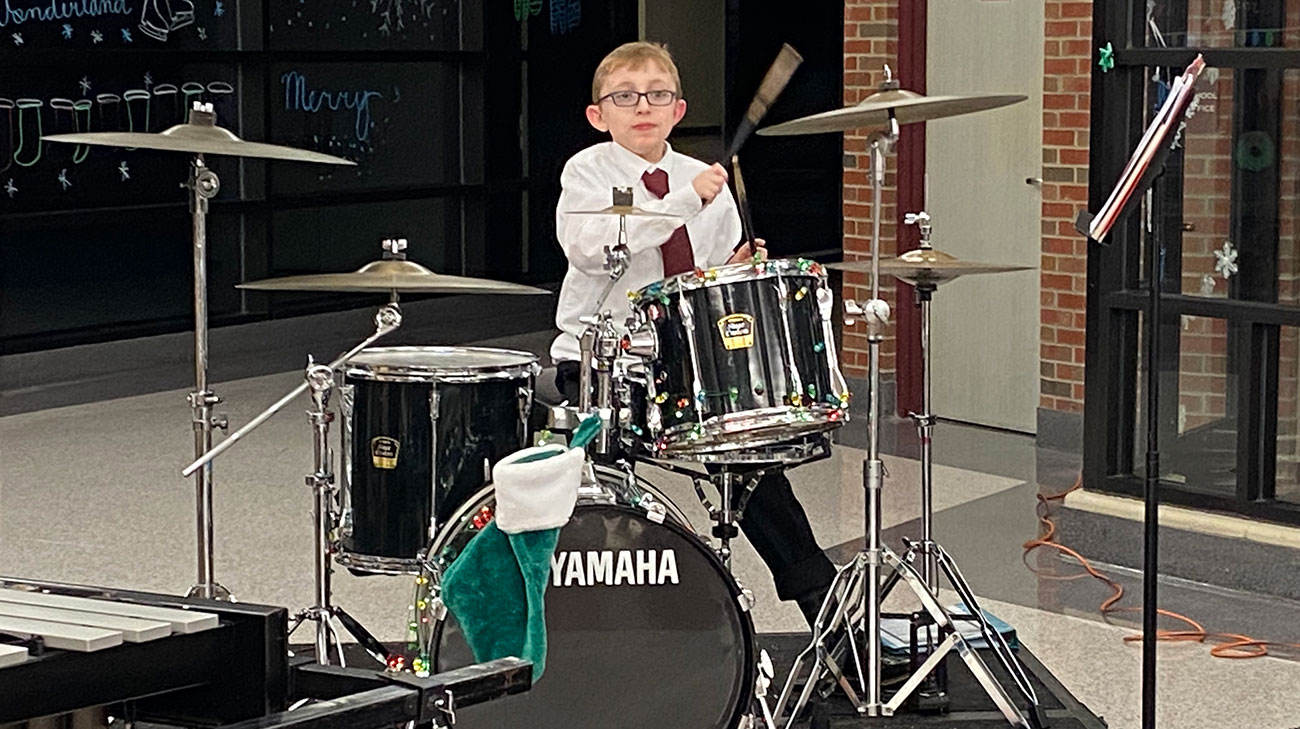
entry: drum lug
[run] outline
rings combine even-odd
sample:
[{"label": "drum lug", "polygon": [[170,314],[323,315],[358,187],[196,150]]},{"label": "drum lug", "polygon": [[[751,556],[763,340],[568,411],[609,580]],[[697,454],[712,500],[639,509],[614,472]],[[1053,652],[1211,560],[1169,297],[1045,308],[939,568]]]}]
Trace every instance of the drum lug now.
[{"label": "drum lug", "polygon": [[750,612],[756,604],[756,598],[753,591],[737,583],[739,591],[736,597],[737,603],[742,612]]}]

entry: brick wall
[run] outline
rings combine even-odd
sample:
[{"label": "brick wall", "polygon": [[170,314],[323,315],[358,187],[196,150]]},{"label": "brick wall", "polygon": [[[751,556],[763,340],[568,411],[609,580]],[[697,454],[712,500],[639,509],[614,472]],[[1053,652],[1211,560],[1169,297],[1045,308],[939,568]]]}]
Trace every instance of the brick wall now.
[{"label": "brick wall", "polygon": [[[856,104],[875,91],[882,82],[885,63],[897,70],[898,22],[898,0],[845,0],[844,105]],[[868,259],[870,254],[871,212],[870,156],[867,147],[867,133],[853,132],[844,134],[843,210],[844,216],[844,260]],[[843,360],[845,375],[864,380],[867,376],[868,346],[864,328],[861,324],[843,331]],[[896,192],[895,187],[897,157],[890,155],[887,159],[886,187],[883,197],[881,255],[894,255],[895,249]],[[864,301],[870,298],[869,274],[845,273],[843,297]],[[894,316],[881,350],[881,365],[883,373],[895,372]],[[896,308],[893,279],[882,276],[881,287],[882,297]]]},{"label": "brick wall", "polygon": [[1092,60],[1092,0],[1045,0],[1042,203],[1040,407],[1072,413],[1082,412],[1085,314],[1086,241],[1072,229],[1076,214],[1087,206],[1090,91]]}]

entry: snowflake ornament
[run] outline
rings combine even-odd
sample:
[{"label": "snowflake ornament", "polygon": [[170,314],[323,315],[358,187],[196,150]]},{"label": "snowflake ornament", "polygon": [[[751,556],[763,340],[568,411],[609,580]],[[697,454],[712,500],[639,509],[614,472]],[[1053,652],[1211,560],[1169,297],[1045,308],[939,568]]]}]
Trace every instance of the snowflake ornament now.
[{"label": "snowflake ornament", "polygon": [[1225,280],[1230,278],[1238,272],[1239,268],[1237,263],[1238,257],[1238,251],[1233,245],[1231,241],[1224,241],[1222,248],[1213,252],[1216,259],[1215,270],[1221,274]]}]

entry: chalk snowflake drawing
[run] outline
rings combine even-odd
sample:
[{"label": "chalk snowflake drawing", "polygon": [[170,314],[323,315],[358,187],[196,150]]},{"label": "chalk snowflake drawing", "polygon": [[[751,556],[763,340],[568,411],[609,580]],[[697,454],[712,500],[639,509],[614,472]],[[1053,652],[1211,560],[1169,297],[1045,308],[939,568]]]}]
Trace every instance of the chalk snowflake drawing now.
[{"label": "chalk snowflake drawing", "polygon": [[384,35],[388,35],[405,30],[404,16],[409,15],[415,17],[422,15],[426,18],[431,18],[435,7],[435,0],[370,0],[372,14],[378,15],[383,21],[377,30]]}]

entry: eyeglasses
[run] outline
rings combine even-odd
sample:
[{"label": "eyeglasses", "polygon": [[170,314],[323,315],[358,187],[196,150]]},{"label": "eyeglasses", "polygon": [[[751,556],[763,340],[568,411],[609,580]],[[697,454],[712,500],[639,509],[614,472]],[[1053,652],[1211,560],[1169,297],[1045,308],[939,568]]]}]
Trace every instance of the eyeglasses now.
[{"label": "eyeglasses", "polygon": [[598,101],[610,100],[616,107],[633,107],[638,105],[643,96],[650,106],[667,106],[673,103],[677,97],[676,91],[659,89],[643,92],[628,90],[618,90],[601,97]]}]

